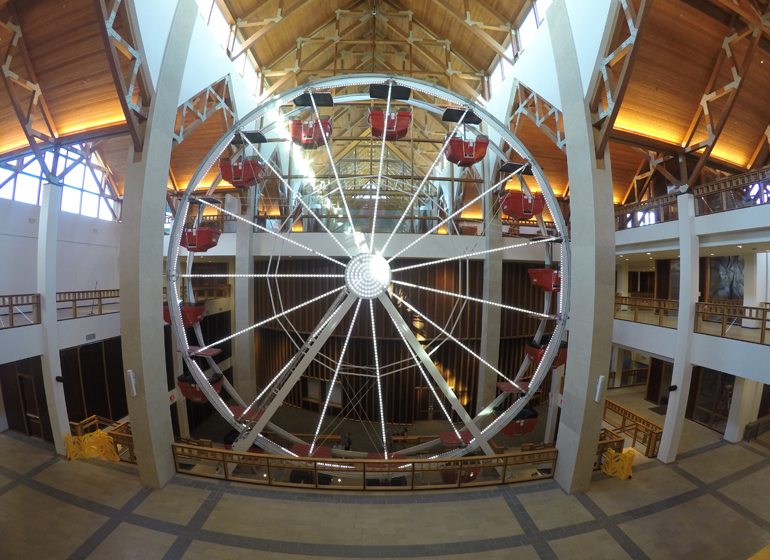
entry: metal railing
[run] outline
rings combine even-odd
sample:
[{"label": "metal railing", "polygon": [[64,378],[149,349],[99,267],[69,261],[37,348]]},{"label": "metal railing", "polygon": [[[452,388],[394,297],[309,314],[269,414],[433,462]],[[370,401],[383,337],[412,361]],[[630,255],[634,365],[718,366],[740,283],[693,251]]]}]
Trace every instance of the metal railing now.
[{"label": "metal railing", "polygon": [[19,327],[35,324],[39,324],[41,320],[40,309],[40,294],[32,293],[34,294],[22,294],[6,295],[0,296],[0,329]]},{"label": "metal railing", "polygon": [[118,422],[97,415],[93,415],[79,422],[70,422],[70,430],[72,435],[79,436],[98,430],[102,430],[112,438],[116,452],[121,461],[134,464],[136,463],[136,457],[134,451],[133,437],[131,431],[130,422],[126,421]]},{"label": "metal railing", "polygon": [[478,456],[453,459],[379,459],[293,458],[248,452],[240,452],[206,446],[175,443],[172,447],[177,472],[197,476],[272,486],[334,490],[390,491],[459,488],[516,483],[553,477],[558,452],[554,449],[510,453],[492,456]]},{"label": "metal railing", "polygon": [[761,344],[770,344],[770,339],[768,335],[770,314],[770,308],[764,305],[760,307],[753,307],[731,304],[707,302],[701,302],[696,304],[694,332],[704,334],[734,339]]},{"label": "metal railing", "polygon": [[648,298],[638,298],[623,296],[616,296],[614,316],[617,319],[655,325],[668,328],[676,328],[679,302],[675,300]]},{"label": "metal railing", "polygon": [[770,168],[762,169],[728,177],[696,187],[693,191],[696,203],[696,216],[705,215],[770,203]]},{"label": "metal railing", "polygon": [[660,426],[613,401],[606,399],[603,415],[603,420],[612,427],[611,433],[621,438],[630,437],[634,448],[638,442],[643,447],[645,456],[651,458],[657,456],[661,436],[663,430]]},{"label": "metal railing", "polygon": [[96,290],[80,291],[58,292],[56,296],[58,320],[65,320],[88,316],[118,313],[120,310],[119,300],[120,294],[118,289],[111,289],[109,290]]},{"label": "metal railing", "polygon": [[641,202],[637,202],[615,207],[615,227],[616,231],[635,228],[643,226],[677,220],[678,219],[677,196],[672,194],[654,198]]}]

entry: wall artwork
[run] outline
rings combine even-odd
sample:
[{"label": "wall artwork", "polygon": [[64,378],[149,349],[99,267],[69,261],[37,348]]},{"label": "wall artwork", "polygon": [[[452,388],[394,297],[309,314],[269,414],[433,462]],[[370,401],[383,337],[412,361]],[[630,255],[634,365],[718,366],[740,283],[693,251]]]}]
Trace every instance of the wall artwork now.
[{"label": "wall artwork", "polygon": [[729,257],[711,257],[709,261],[709,300],[743,300],[744,286],[744,262],[742,257],[738,256],[731,256]]}]

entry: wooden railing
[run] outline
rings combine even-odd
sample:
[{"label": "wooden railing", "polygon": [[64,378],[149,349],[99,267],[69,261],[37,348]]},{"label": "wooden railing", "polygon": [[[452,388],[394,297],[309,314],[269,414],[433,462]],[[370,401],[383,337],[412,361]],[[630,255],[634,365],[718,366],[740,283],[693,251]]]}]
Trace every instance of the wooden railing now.
[{"label": "wooden railing", "polygon": [[264,485],[315,489],[385,491],[460,488],[523,482],[553,477],[557,456],[556,448],[491,456],[478,456],[453,459],[412,459],[382,460],[292,458],[248,452],[239,452],[218,448],[176,443],[172,447],[177,472],[191,475]]},{"label": "wooden railing", "polygon": [[614,317],[618,319],[654,325],[669,328],[676,328],[677,324],[677,317],[679,304],[677,300],[658,299],[650,298],[637,298],[622,296],[616,296]]},{"label": "wooden railing", "polygon": [[594,470],[600,470],[602,462],[603,455],[607,450],[611,449],[618,453],[622,453],[624,446],[624,438],[605,428],[601,428],[599,440],[597,446],[597,452],[594,464]]},{"label": "wooden railing", "polygon": [[610,432],[619,437],[631,436],[633,448],[638,443],[643,446],[645,457],[656,457],[663,429],[653,422],[612,401],[607,398],[603,415],[603,421],[614,427]]},{"label": "wooden railing", "polygon": [[35,324],[39,324],[41,319],[40,312],[40,294],[22,294],[6,295],[0,296],[0,329],[11,328]]},{"label": "wooden railing", "polygon": [[760,435],[770,430],[770,414],[765,416],[761,417],[754,421],[747,424],[744,433],[744,440],[749,442],[755,439]]},{"label": "wooden railing", "polygon": [[671,194],[654,198],[645,201],[622,205],[615,207],[615,228],[617,231],[665,222],[678,220],[678,213],[676,195]]},{"label": "wooden railing", "polygon": [[695,325],[694,332],[762,344],[770,344],[770,338],[768,334],[770,311],[767,306],[753,307],[722,303],[702,302],[696,304]]},{"label": "wooden railing", "polygon": [[100,315],[120,312],[119,301],[120,294],[118,289],[112,289],[110,290],[98,290],[78,291],[60,292],[56,293],[57,311],[59,314],[59,320],[64,320],[95,315]]},{"label": "wooden railing", "polygon": [[134,464],[136,463],[136,457],[134,451],[133,437],[131,432],[130,421],[117,422],[97,415],[93,415],[77,423],[70,422],[70,428],[72,435],[80,436],[98,430],[102,430],[112,438],[117,454],[121,461]]},{"label": "wooden railing", "polygon": [[709,183],[701,185],[693,189],[696,203],[696,215],[703,215],[716,213],[754,206],[768,204],[770,200],[770,167],[762,169],[728,177]]}]

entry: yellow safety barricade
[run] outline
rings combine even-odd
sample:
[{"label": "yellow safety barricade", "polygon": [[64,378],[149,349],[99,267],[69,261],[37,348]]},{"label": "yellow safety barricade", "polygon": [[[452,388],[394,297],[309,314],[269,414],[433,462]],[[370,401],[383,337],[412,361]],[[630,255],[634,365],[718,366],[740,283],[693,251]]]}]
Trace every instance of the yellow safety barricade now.
[{"label": "yellow safety barricade", "polygon": [[65,442],[68,459],[93,458],[99,458],[115,462],[119,462],[119,458],[112,438],[106,433],[101,430],[96,431],[80,436],[65,435]]},{"label": "yellow safety barricade", "polygon": [[634,458],[634,450],[629,448],[619,453],[612,449],[606,450],[602,455],[603,459],[601,469],[604,474],[623,480],[630,478],[632,473],[632,466]]}]

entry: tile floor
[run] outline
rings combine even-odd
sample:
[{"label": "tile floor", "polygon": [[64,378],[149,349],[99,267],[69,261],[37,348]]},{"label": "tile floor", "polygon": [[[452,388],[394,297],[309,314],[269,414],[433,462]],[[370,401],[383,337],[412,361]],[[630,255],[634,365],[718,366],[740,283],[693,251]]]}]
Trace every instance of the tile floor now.
[{"label": "tile floor", "polygon": [[[563,493],[552,480],[455,492],[441,491],[380,495],[282,490],[177,476],[161,491],[142,488],[132,467],[89,461],[67,461],[55,455],[49,446],[10,432],[0,433],[0,560],[75,559],[233,559],[250,558],[283,560],[348,558],[535,559],[662,559],[735,560],[748,558],[770,543],[770,503],[766,497],[770,478],[770,442],[729,445],[715,433],[693,424],[686,431],[699,446],[689,445],[678,462],[668,466],[654,460],[638,464],[631,480],[619,481],[596,474],[589,492],[570,496]],[[634,397],[617,393],[614,398],[630,401]]]}]

